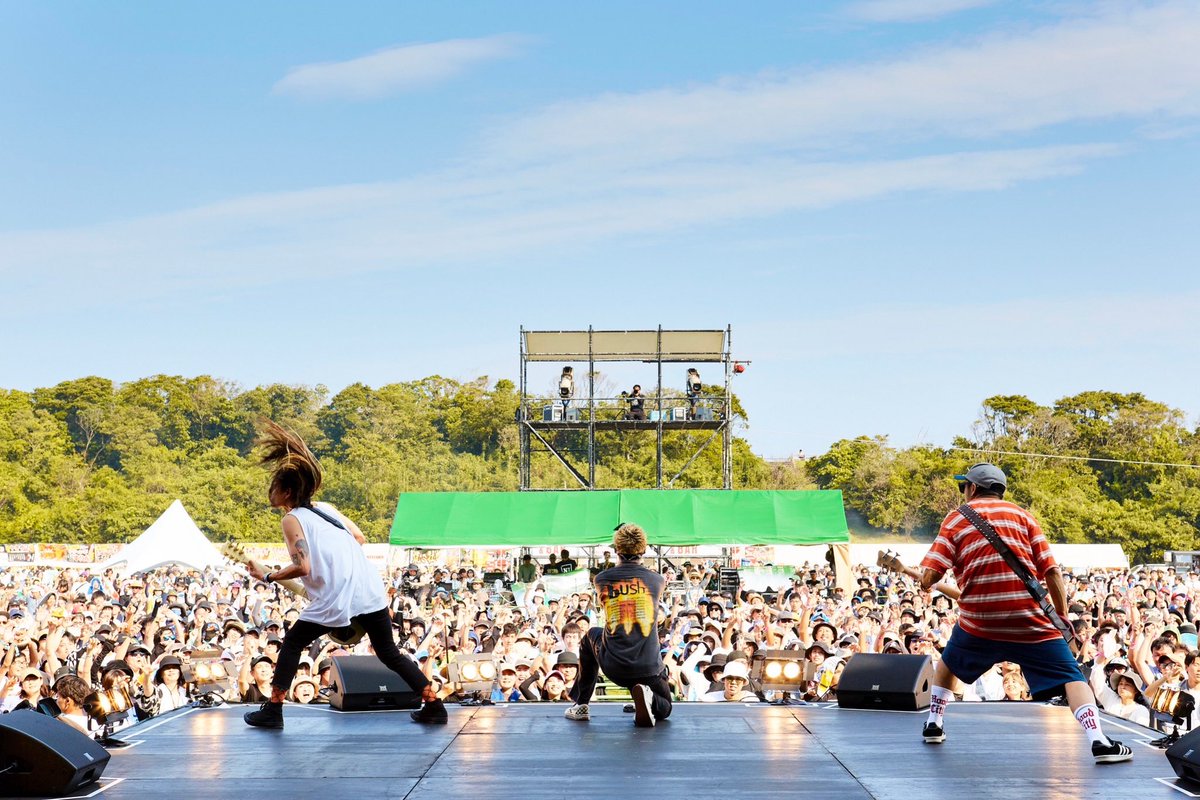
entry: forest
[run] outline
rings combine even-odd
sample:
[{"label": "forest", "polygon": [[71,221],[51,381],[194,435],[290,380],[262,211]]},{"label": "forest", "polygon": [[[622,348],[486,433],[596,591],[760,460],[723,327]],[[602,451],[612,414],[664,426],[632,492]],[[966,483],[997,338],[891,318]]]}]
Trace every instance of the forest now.
[{"label": "forest", "polygon": [[[118,542],[132,540],[177,497],[212,539],[271,540],[277,536],[278,517],[265,504],[266,471],[255,460],[256,425],[270,418],[302,435],[321,460],[325,476],[321,496],[351,514],[373,541],[385,541],[399,493],[411,491],[515,491],[518,471],[517,390],[510,380],[461,382],[437,376],[374,388],[356,383],[331,396],[325,386],[266,385],[248,389],[215,378],[160,375],[118,384],[95,375],[28,392],[0,389],[0,542]],[[1010,475],[1010,499],[1032,510],[1053,542],[1119,542],[1135,562],[1161,558],[1164,549],[1197,549],[1200,493],[1200,431],[1188,428],[1183,413],[1136,393],[1088,391],[1043,406],[1021,395],[984,398],[977,418],[949,446],[892,447],[884,435],[864,435],[836,442],[824,454],[804,460],[770,462],[755,454],[742,436],[734,436],[735,489],[841,489],[855,537],[881,535],[928,540],[959,495],[952,475],[978,460],[993,460]],[[651,434],[610,431],[597,434],[599,488],[651,488],[654,484],[655,438]],[[720,448],[709,446],[675,484],[679,488],[720,486]],[[672,475],[710,434],[675,431],[664,436],[664,458]],[[544,454],[533,462],[534,486],[569,489],[575,484],[561,466]],[[733,404],[735,432],[744,434],[751,416],[737,401]]]}]

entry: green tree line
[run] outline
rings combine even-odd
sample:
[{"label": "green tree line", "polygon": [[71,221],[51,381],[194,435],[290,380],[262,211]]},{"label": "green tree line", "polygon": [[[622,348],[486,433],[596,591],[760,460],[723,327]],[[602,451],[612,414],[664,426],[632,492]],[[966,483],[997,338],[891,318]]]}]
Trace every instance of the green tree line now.
[{"label": "green tree line", "polygon": [[1136,393],[1088,391],[1042,406],[1022,395],[988,397],[968,435],[956,437],[950,448],[925,447],[890,448],[885,437],[862,437],[837,441],[826,453],[807,462],[808,475],[822,488],[841,488],[847,508],[859,514],[870,526],[922,538],[932,535],[948,509],[959,501],[957,486],[946,477],[979,460],[993,461],[1007,472],[1010,487],[1006,497],[1033,511],[1051,541],[1070,543],[1119,543],[1134,562],[1160,559],[1164,550],[1200,550],[1200,430],[1186,428],[1183,413]]},{"label": "green tree line", "polygon": [[[276,537],[278,521],[265,503],[266,472],[255,463],[253,447],[258,422],[269,417],[301,434],[321,460],[326,479],[321,496],[349,512],[373,541],[385,541],[398,494],[409,491],[509,491],[517,489],[519,438],[515,421],[519,398],[511,380],[456,381],[438,376],[374,388],[356,383],[333,395],[323,386],[268,385],[247,389],[213,378],[158,375],[121,384],[94,375],[30,392],[0,389],[0,542],[118,542],[133,539],[178,496],[203,530],[215,539],[268,540]],[[734,436],[735,488],[841,489],[849,512],[873,528],[927,539],[958,497],[951,476],[984,455],[961,448],[1072,456],[1083,460],[992,456],[1011,475],[1011,498],[1033,509],[1054,542],[1120,542],[1130,554],[1149,559],[1165,549],[1194,549],[1200,515],[1200,469],[1113,463],[1121,460],[1200,464],[1200,433],[1186,428],[1182,413],[1139,395],[1089,391],[1043,407],[1020,395],[988,398],[970,431],[947,447],[892,448],[885,437],[860,437],[836,442],[827,453],[804,462],[771,462],[755,454],[743,437]],[[655,437],[649,433],[605,431],[597,433],[597,485],[606,488],[649,488],[655,485]],[[712,434],[674,430],[664,437],[664,475],[673,476]],[[720,446],[712,442],[674,483],[677,488],[720,486]],[[532,484],[545,489],[577,485],[564,468],[545,452],[534,452]],[[583,435],[563,430],[553,442],[579,465],[585,464]],[[736,431],[743,433],[750,417],[735,397],[732,410]]]},{"label": "green tree line", "polygon": [[[438,376],[376,388],[356,383],[331,396],[324,386],[267,385],[247,390],[215,378],[159,375],[122,384],[92,376],[29,392],[0,390],[0,542],[122,542],[137,536],[178,496],[202,530],[215,539],[270,540],[277,536],[278,520],[265,503],[266,473],[255,461],[253,448],[258,422],[269,417],[302,435],[321,461],[325,477],[321,497],[348,511],[372,540],[385,542],[399,493],[414,491],[509,491],[517,489],[519,439],[515,421],[519,399],[511,380],[459,382]],[[598,487],[654,486],[654,435],[611,432],[598,436]],[[735,479],[740,486],[814,488],[799,466],[766,463],[740,438],[735,439]],[[675,484],[680,487],[720,487],[720,450],[710,445]],[[671,432],[664,442],[664,466],[672,476],[710,434]],[[533,485],[546,488],[575,486],[566,470],[543,451],[533,458]],[[556,432],[556,447],[571,448],[573,432]],[[738,425],[745,425],[745,411],[735,402]]]}]

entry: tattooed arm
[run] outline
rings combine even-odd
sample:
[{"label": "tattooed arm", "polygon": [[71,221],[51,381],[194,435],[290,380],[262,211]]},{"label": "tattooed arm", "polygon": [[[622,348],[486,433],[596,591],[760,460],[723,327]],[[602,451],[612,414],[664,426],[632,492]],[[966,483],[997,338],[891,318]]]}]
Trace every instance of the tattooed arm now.
[{"label": "tattooed arm", "polygon": [[[281,569],[270,571],[273,580],[299,578],[308,576],[310,571],[309,549],[302,527],[297,519],[291,515],[283,516],[282,527],[285,542],[292,562]],[[248,570],[256,579],[265,579],[264,571],[256,569],[257,565],[248,566]]]}]

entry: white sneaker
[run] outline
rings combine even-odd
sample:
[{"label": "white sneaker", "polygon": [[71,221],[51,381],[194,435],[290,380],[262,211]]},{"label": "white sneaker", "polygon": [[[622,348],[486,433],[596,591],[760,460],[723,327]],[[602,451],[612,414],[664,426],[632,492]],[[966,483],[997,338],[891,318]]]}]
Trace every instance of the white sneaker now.
[{"label": "white sneaker", "polygon": [[580,721],[586,721],[590,719],[589,705],[585,704],[574,704],[564,712],[565,719]]},{"label": "white sneaker", "polygon": [[638,684],[631,688],[631,694],[633,701],[635,718],[634,723],[636,727],[654,727],[655,721],[651,706],[652,692],[648,686]]}]

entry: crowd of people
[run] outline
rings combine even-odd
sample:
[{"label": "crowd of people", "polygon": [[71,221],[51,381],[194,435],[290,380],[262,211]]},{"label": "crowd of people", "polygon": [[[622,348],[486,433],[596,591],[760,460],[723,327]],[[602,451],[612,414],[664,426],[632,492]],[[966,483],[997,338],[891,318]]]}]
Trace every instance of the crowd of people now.
[{"label": "crowd of people", "polygon": [[[134,701],[134,719],[146,719],[200,699],[261,703],[270,697],[283,635],[297,623],[304,602],[272,583],[254,579],[232,567],[199,572],[174,566],[132,576],[81,568],[11,565],[0,571],[0,710],[8,712],[55,700],[64,720],[83,729],[94,728],[83,711],[88,694],[120,685]],[[855,567],[853,591],[839,590],[830,567],[805,565],[778,592],[718,591],[718,566],[706,561],[662,566],[666,587],[658,612],[658,638],[669,690],[674,700],[703,702],[832,701],[846,663],[860,653],[923,654],[937,661],[958,619],[954,592],[924,591],[910,575],[866,565]],[[512,576],[529,588],[519,599],[468,564],[397,568],[384,576],[394,640],[448,702],[567,702],[580,672],[580,644],[591,628],[603,624],[594,591],[549,597],[538,579],[577,562],[566,551],[550,565],[523,558]],[[1200,574],[1163,568],[1066,575],[1071,619],[1082,645],[1077,658],[1104,710],[1141,725],[1166,721],[1149,708],[1158,690],[1200,691],[1200,664],[1196,628]],[[326,703],[333,656],[374,652],[368,640],[345,646],[324,635],[305,647],[285,700],[291,703]],[[955,692],[965,700],[1028,700],[1030,690],[1019,668],[1003,662]],[[759,650],[792,650],[805,668],[795,691],[762,692],[753,670]],[[449,665],[465,654],[488,654],[496,669],[490,688],[467,692]],[[222,661],[228,678],[218,683],[200,683],[193,667],[200,660]],[[591,565],[594,572],[612,565],[608,554]]]}]

